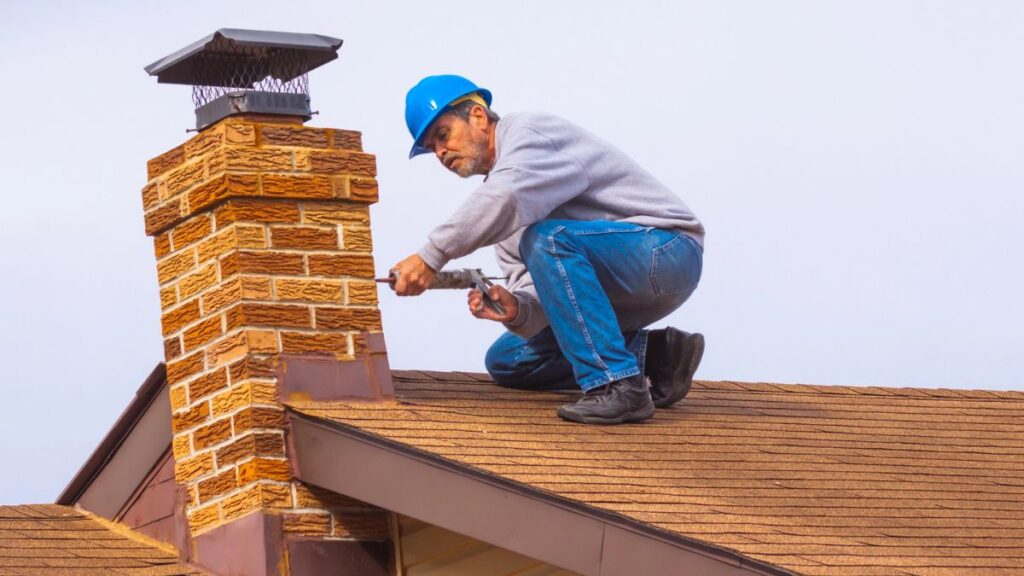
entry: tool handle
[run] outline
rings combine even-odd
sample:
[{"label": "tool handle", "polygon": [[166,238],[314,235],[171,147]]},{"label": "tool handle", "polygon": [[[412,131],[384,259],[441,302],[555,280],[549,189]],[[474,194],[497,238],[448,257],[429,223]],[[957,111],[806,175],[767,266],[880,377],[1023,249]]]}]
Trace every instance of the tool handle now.
[{"label": "tool handle", "polygon": [[500,315],[504,316],[506,312],[503,306],[489,295],[489,288],[494,285],[488,278],[484,277],[481,271],[475,270],[470,272],[473,274],[474,288],[480,290],[484,305]]}]

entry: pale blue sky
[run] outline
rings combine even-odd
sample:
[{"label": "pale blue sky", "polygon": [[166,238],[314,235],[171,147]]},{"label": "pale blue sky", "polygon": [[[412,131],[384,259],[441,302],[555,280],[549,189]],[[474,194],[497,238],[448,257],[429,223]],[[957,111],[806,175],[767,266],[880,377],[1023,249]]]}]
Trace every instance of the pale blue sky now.
[{"label": "pale blue sky", "polygon": [[[682,196],[708,226],[704,281],[693,298],[667,322],[708,335],[708,350],[698,378],[857,385],[1024,389],[1022,236],[1019,226],[1024,217],[1024,84],[1019,63],[1024,50],[1024,3],[923,1],[489,2],[458,5],[431,2],[25,2],[1,1],[0,50],[3,59],[0,240],[0,375],[6,415],[0,423],[4,471],[0,476],[0,504],[52,501],[91,452],[162,355],[158,296],[151,240],[144,235],[140,197],[146,160],[182,142],[193,120],[188,88],[157,85],[141,67],[221,27],[313,32],[344,38],[340,59],[311,74],[314,125],[362,130],[366,150],[378,156],[381,201],[373,210],[376,266],[380,272],[419,247],[427,234],[475,187],[447,173],[430,157],[406,160],[409,142],[402,115],[405,91],[425,74],[460,72],[493,91],[497,111],[543,110],[561,114],[621,147]],[[468,317],[461,292],[401,300],[383,291],[381,305],[391,365],[398,368],[482,370],[482,354],[501,327]],[[458,263],[495,269],[488,249]]]}]

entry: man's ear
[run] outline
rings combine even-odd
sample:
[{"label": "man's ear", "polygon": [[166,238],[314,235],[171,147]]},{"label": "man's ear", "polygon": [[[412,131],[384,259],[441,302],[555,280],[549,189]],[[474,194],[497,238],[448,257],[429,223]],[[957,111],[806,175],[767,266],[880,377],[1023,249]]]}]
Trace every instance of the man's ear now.
[{"label": "man's ear", "polygon": [[476,104],[470,110],[470,124],[475,127],[485,128],[489,125],[490,121],[483,106]]}]

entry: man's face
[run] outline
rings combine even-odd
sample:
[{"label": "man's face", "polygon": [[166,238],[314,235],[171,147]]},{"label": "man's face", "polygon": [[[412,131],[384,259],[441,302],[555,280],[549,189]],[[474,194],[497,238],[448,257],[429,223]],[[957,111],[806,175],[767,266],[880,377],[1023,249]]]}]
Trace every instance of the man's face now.
[{"label": "man's face", "polygon": [[492,159],[489,150],[489,133],[486,127],[490,125],[481,107],[474,107],[468,121],[451,112],[444,113],[431,125],[424,140],[423,145],[434,152],[439,161],[449,170],[464,178],[479,174],[487,174],[492,164]]}]

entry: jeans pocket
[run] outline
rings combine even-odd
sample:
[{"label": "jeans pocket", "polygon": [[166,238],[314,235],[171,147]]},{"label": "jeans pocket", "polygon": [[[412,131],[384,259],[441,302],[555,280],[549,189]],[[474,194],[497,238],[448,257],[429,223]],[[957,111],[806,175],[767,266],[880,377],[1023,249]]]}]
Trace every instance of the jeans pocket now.
[{"label": "jeans pocket", "polygon": [[652,252],[652,259],[650,279],[655,295],[681,295],[686,298],[694,291],[700,278],[702,266],[702,255],[695,242],[686,235],[680,232],[668,241],[654,248]]}]

